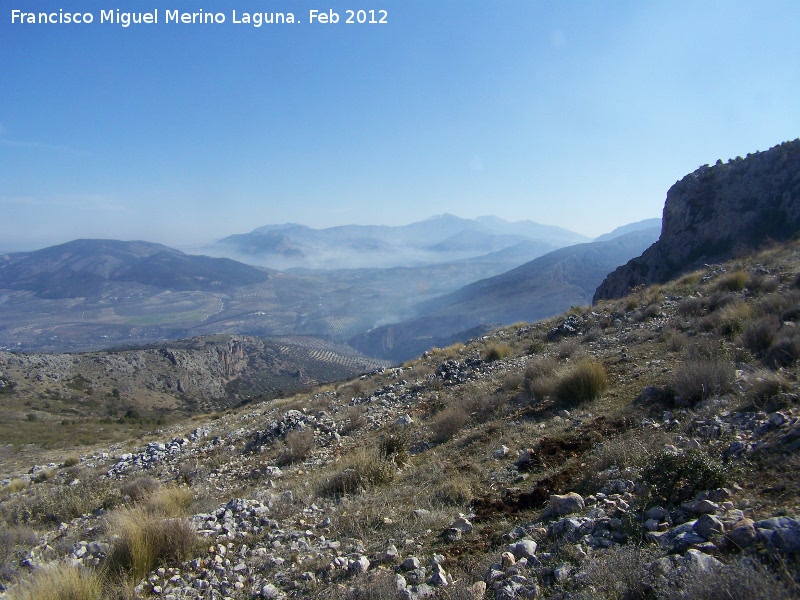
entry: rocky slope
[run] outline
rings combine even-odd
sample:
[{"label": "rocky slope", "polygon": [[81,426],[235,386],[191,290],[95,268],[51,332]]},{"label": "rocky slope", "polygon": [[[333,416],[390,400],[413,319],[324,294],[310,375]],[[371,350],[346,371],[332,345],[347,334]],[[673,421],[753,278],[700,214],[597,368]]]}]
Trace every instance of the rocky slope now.
[{"label": "rocky slope", "polygon": [[705,263],[724,260],[742,252],[761,246],[768,240],[784,240],[792,238],[800,231],[800,139],[783,143],[768,150],[712,166],[705,165],[674,184],[668,192],[663,213],[663,228],[659,241],[644,253],[611,273],[595,292],[594,300],[620,297],[637,285],[663,282],[699,267]]},{"label": "rocky slope", "polygon": [[[1,581],[14,599],[57,568],[106,579],[109,597],[146,598],[467,598],[793,598],[800,588],[800,484],[795,476],[800,445],[799,334],[800,246],[793,244],[733,263],[712,265],[682,279],[534,324],[503,329],[466,344],[426,354],[407,365],[154,433],[135,447],[102,447],[62,462],[4,471],[0,516],[4,522]],[[105,565],[125,565],[119,550],[127,537],[114,526],[134,509],[155,518],[155,530],[188,540],[183,552],[166,545],[157,560],[124,582],[112,579]],[[181,493],[195,498],[180,517],[164,512],[165,499]],[[575,373],[603,373],[602,379],[569,387]],[[45,580],[53,593],[65,575]]]}]

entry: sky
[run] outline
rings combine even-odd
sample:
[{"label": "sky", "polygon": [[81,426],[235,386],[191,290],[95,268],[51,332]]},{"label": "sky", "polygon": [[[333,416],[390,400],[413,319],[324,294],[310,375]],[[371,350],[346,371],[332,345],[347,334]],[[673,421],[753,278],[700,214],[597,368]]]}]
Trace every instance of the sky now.
[{"label": "sky", "polygon": [[[596,236],[623,224],[660,215],[669,186],[699,166],[761,150],[800,136],[800,1],[743,2],[479,0],[8,0],[0,11],[0,251],[26,250],[82,238],[142,239],[178,247],[194,246],[271,223],[297,222],[319,228],[352,223],[401,225],[446,212],[469,218],[492,214],[510,220],[528,219]],[[13,12],[90,13],[92,24],[13,23]],[[159,13],[159,23],[128,26],[100,22],[103,9]],[[255,11],[294,13],[296,23],[255,26],[232,21]],[[223,15],[219,24],[165,23],[165,11],[200,12]],[[348,9],[386,11],[386,23],[345,23]],[[309,23],[310,10],[339,13],[339,23]]]}]

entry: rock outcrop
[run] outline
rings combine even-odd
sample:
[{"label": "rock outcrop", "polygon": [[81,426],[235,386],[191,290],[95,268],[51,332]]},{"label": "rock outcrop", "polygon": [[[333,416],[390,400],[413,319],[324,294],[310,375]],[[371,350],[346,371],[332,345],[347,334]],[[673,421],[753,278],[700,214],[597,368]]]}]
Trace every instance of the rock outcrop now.
[{"label": "rock outcrop", "polygon": [[739,251],[757,248],[769,241],[789,239],[800,230],[800,138],[743,158],[739,157],[724,164],[719,160],[715,166],[703,166],[674,184],[668,192],[663,212],[663,226],[659,240],[638,257],[612,272],[595,292],[593,301],[621,297],[637,285],[663,282],[710,262],[717,262],[731,258]]}]

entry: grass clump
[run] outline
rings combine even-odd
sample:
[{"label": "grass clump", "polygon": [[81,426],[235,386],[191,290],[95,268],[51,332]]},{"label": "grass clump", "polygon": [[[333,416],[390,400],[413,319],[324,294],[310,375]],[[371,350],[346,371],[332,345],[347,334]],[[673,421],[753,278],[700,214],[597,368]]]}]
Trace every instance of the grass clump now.
[{"label": "grass clump", "polygon": [[742,270],[737,270],[730,273],[727,273],[720,277],[716,285],[717,289],[731,292],[744,290],[748,282],[748,274]]},{"label": "grass clump", "polygon": [[677,579],[663,580],[657,587],[658,597],[667,600],[675,600],[689,598],[700,600],[748,600],[759,598],[774,600],[788,600],[796,597],[797,588],[790,590],[775,573],[751,558],[746,557],[734,561],[717,569],[705,570],[688,570],[680,574]]},{"label": "grass clump", "polygon": [[116,539],[105,566],[106,571],[112,579],[135,584],[158,564],[188,559],[199,547],[199,538],[193,526],[186,518],[193,499],[191,492],[187,488],[162,487],[140,505],[115,511],[109,515],[107,527],[111,537]]},{"label": "grass clump", "polygon": [[61,562],[49,565],[34,572],[30,578],[21,583],[9,593],[9,600],[101,600],[103,596],[103,580],[95,571],[66,564]]},{"label": "grass clump", "polygon": [[512,355],[512,350],[509,344],[501,343],[499,344],[492,344],[484,351],[484,359],[488,362],[495,362],[495,361],[507,358]]},{"label": "grass clump", "polygon": [[722,340],[707,339],[695,344],[687,349],[680,368],[676,370],[672,383],[673,391],[685,401],[691,403],[696,403],[706,399],[726,393],[732,390],[735,379],[735,368],[729,357],[727,348]]},{"label": "grass clump", "polygon": [[800,332],[793,330],[784,330],[781,335],[777,337],[766,353],[764,361],[771,368],[789,367],[795,363],[800,359]]},{"label": "grass clump", "polygon": [[343,468],[324,480],[318,487],[317,491],[319,495],[337,498],[348,495],[358,494],[370,488],[389,483],[395,477],[396,467],[393,462],[381,458],[380,453],[372,449],[362,448],[357,450],[347,459]]},{"label": "grass clump", "polygon": [[68,468],[76,466],[80,463],[80,458],[76,455],[70,455],[64,460],[63,465],[64,468]]},{"label": "grass clump", "polygon": [[548,357],[537,357],[526,366],[523,377],[523,388],[530,398],[538,402],[542,401],[550,394],[553,387],[553,376],[558,367],[558,363],[554,358]]},{"label": "grass clump", "polygon": [[3,491],[10,493],[18,492],[26,488],[28,484],[24,479],[20,478],[13,478],[3,489]]},{"label": "grass clump", "polygon": [[765,355],[775,340],[776,335],[780,327],[780,323],[776,317],[772,316],[767,316],[750,321],[744,328],[741,335],[741,343],[754,355],[760,357]]},{"label": "grass clump", "polygon": [[449,406],[437,414],[433,419],[431,424],[432,434],[431,440],[435,443],[443,443],[453,438],[466,424],[470,416],[459,403],[453,406]]},{"label": "grass clump", "polygon": [[557,379],[553,388],[552,394],[560,404],[568,406],[575,406],[587,401],[593,400],[600,397],[608,387],[608,381],[605,369],[602,364],[590,359],[584,359],[566,369]]},{"label": "grass clump", "polygon": [[110,533],[117,537],[113,548],[107,559],[106,567],[111,577],[135,583],[139,581],[158,564],[188,559],[198,547],[199,539],[194,528],[188,520],[181,518],[166,518],[152,513],[141,507],[121,509],[110,516],[108,525]]}]

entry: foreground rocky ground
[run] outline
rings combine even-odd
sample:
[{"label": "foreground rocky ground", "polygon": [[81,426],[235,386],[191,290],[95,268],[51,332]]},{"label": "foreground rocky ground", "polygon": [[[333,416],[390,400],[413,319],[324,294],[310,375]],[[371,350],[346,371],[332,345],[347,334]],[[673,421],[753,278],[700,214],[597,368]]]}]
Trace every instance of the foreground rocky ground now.
[{"label": "foreground rocky ground", "polygon": [[638,290],[628,298],[575,309],[551,321],[507,328],[467,344],[429,352],[410,363],[292,397],[248,406],[155,432],[140,447],[118,445],[3,474],[0,582],[9,598],[55,597],[66,579],[84,576],[100,584],[88,597],[169,598],[686,598],[788,598],[800,596],[800,483],[796,476],[800,443],[799,333],[800,251],[792,244],[737,263],[710,266],[670,284]]}]

